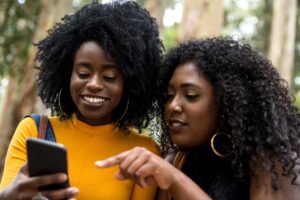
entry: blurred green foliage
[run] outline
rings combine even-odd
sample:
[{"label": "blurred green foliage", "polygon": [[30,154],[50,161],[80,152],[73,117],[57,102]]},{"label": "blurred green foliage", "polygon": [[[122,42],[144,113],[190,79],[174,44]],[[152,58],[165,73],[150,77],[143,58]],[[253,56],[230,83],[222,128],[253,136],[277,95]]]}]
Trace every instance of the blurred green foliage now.
[{"label": "blurred green foliage", "polygon": [[0,6],[0,64],[0,79],[5,76],[12,76],[20,80],[24,72],[24,68],[30,45],[32,43],[31,39],[36,29],[37,22],[40,5],[40,0],[35,0],[27,1],[23,4],[19,4],[18,1],[12,0],[6,1],[1,1]]},{"label": "blurred green foliage", "polygon": [[[257,50],[265,55],[267,55],[269,44],[269,38],[271,29],[271,25],[273,4],[273,0],[255,1],[247,1],[247,3],[239,1],[231,0],[227,0],[224,10],[225,15],[224,20],[224,26],[223,35],[229,35],[235,37],[237,33],[238,39],[243,40],[247,43],[251,44]],[[254,28],[253,32],[248,30],[250,29]],[[245,26],[249,27],[245,31]],[[248,6],[242,6],[246,4]]]},{"label": "blurred green foliage", "polygon": [[[12,76],[20,80],[21,80],[24,73],[24,68],[26,60],[32,40],[31,39],[36,29],[39,11],[41,6],[41,0],[23,0],[24,4],[20,4],[18,0],[0,0],[0,80],[5,76]],[[254,1],[255,0],[247,1],[225,0],[224,9],[225,16],[224,21],[224,28],[223,35],[230,35],[235,37],[235,33],[239,32],[237,38],[250,44],[260,52],[266,55],[268,50],[272,16],[272,5],[274,0]],[[296,32],[296,40],[294,72],[294,77],[300,76],[300,4],[298,2],[298,16]],[[176,24],[170,27],[165,27],[161,37],[167,50],[177,44],[176,39],[178,24]],[[91,0],[73,0],[74,11],[78,9],[84,5],[93,1]],[[247,24],[250,20],[254,21],[254,31],[250,33],[248,32],[243,32],[243,25]],[[174,8],[175,4],[183,1],[175,0],[168,0],[168,8]],[[292,85],[295,92],[300,90],[300,85],[295,85],[293,81]],[[144,5],[147,0],[136,0],[139,4]],[[248,6],[244,7],[240,6],[247,2]]]},{"label": "blurred green foliage", "polygon": [[300,109],[300,93],[298,92],[299,93],[295,93],[295,102],[296,106]]},{"label": "blurred green foliage", "polygon": [[166,27],[164,30],[162,37],[163,37],[163,41],[165,48],[166,51],[168,51],[168,50],[176,45],[176,41],[177,33],[178,24],[176,24],[170,27]]},{"label": "blurred green foliage", "polygon": [[[300,77],[300,1],[298,0],[297,18],[296,32],[296,36],[295,53],[294,67],[293,71],[294,77]],[[292,86],[294,91],[300,91],[300,85],[296,85],[294,81],[292,84]]]}]

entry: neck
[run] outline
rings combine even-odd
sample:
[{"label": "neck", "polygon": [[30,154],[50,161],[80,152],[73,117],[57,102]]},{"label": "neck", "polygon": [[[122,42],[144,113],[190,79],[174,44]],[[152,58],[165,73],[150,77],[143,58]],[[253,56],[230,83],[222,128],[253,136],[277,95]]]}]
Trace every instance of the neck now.
[{"label": "neck", "polygon": [[112,123],[112,122],[111,118],[110,120],[104,120],[106,121],[93,119],[88,119],[85,117],[80,113],[76,113],[77,119],[91,126],[97,126],[106,125]]}]

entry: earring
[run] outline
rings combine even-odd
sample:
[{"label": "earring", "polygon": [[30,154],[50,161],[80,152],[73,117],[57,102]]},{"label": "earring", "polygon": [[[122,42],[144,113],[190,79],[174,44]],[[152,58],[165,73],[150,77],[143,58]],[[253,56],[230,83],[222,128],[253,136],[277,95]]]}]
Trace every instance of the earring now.
[{"label": "earring", "polygon": [[233,146],[232,141],[230,136],[223,133],[217,132],[212,136],[210,144],[213,152],[218,156],[223,158],[230,154],[233,148]]},{"label": "earring", "polygon": [[121,121],[127,112],[129,105],[129,99],[127,99],[126,107],[122,115],[117,121]]},{"label": "earring", "polygon": [[58,96],[58,101],[59,109],[62,115],[64,113],[61,106],[61,95],[63,88],[59,91]]}]

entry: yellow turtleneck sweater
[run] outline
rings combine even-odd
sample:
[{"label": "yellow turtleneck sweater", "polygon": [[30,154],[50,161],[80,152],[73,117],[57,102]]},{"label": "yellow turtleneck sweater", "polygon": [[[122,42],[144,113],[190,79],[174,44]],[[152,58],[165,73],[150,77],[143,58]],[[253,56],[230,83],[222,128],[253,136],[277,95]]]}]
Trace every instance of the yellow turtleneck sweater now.
[{"label": "yellow turtleneck sweater", "polygon": [[[57,143],[61,143],[67,148],[68,160],[68,172],[71,185],[79,188],[79,194],[74,198],[89,200],[103,199],[114,200],[123,200],[136,199],[141,200],[153,199],[156,191],[156,187],[150,187],[143,189],[136,185],[131,181],[119,181],[114,178],[114,174],[118,171],[118,167],[100,169],[95,167],[95,161],[104,159],[122,152],[137,146],[144,147],[157,154],[159,153],[154,142],[148,137],[140,135],[133,129],[128,133],[119,130],[111,124],[99,126],[90,126],[80,121],[74,116],[69,120],[61,121],[56,117],[48,118],[53,128]],[[6,158],[4,170],[0,186],[0,190],[7,185],[13,180],[21,166],[27,160],[26,151],[26,139],[30,137],[37,137],[37,129],[34,120],[28,117],[21,121],[16,130],[9,147]]]}]

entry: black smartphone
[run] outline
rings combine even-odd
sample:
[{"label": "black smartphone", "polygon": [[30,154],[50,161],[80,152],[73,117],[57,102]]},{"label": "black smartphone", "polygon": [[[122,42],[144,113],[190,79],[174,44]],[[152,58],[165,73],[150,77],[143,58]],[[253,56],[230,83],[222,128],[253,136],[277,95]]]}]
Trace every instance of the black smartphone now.
[{"label": "black smartphone", "polygon": [[[67,170],[68,169],[67,164],[67,152],[66,148],[62,145],[52,142],[40,139],[33,138],[29,138],[26,142],[27,150],[28,168],[30,177],[49,174],[58,173],[64,173],[68,175]],[[66,182],[58,184],[54,184],[43,186],[39,188],[40,191],[45,190],[52,190],[64,188],[69,187],[69,181],[67,180]]]}]

